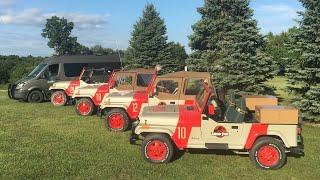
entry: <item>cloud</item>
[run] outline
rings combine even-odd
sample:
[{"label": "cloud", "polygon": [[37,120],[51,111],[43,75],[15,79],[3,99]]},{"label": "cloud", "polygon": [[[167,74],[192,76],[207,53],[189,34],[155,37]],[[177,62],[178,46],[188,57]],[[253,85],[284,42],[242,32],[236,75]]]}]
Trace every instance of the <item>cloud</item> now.
[{"label": "cloud", "polygon": [[262,5],[259,7],[258,7],[257,11],[261,11],[269,14],[275,16],[275,15],[281,18],[292,18],[296,16],[299,9],[297,8],[292,7],[286,4],[271,4],[267,5]]},{"label": "cloud", "polygon": [[9,5],[13,4],[16,0],[0,0],[0,5]]},{"label": "cloud", "polygon": [[108,15],[91,14],[69,13],[44,13],[40,10],[36,8],[32,8],[30,9],[26,9],[22,11],[18,12],[11,11],[9,10],[4,13],[0,13],[0,24],[4,24],[8,25],[12,24],[17,25],[40,26],[44,25],[47,19],[53,16],[63,17],[75,23],[75,27],[80,29],[95,28],[99,28],[103,25],[107,23],[106,19],[110,16]]},{"label": "cloud", "polygon": [[280,3],[276,3],[278,4],[268,4],[260,5],[256,7],[254,13],[259,25],[263,25],[262,28],[262,32],[265,33],[270,32],[270,31],[274,33],[280,33],[298,24],[296,24],[295,20],[299,18],[298,17],[297,11],[301,11],[300,7],[295,7],[288,4]]}]

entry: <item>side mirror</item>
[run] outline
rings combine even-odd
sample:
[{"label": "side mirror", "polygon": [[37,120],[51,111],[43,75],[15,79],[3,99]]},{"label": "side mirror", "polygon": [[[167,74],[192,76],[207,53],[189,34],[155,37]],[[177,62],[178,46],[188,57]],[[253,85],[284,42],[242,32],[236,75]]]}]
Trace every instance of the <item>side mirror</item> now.
[{"label": "side mirror", "polygon": [[150,97],[152,97],[156,95],[156,87],[152,87],[151,92],[149,94]]},{"label": "side mirror", "polygon": [[211,104],[209,104],[208,107],[208,114],[211,115],[215,115],[215,106]]}]

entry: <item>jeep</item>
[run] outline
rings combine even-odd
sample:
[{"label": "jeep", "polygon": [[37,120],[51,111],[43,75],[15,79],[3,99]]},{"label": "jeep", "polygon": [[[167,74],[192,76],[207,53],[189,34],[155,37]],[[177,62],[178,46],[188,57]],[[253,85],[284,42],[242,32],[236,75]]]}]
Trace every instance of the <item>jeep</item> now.
[{"label": "jeep", "polygon": [[180,71],[156,77],[153,83],[151,83],[147,89],[142,91],[140,90],[128,92],[114,92],[109,94],[104,97],[100,105],[101,112],[106,128],[112,131],[123,131],[127,130],[131,123],[136,120],[143,106],[150,105],[156,105],[179,104],[190,103],[199,90],[200,85],[203,80],[209,82],[210,84],[211,80],[210,73],[200,72]]},{"label": "jeep", "polygon": [[136,144],[136,141],[141,140],[141,151],[142,155],[148,162],[155,163],[166,163],[172,160],[175,149],[181,150],[192,149],[209,149],[230,150],[240,154],[248,154],[253,163],[260,168],[265,169],[277,169],[282,167],[286,161],[287,153],[292,153],[298,156],[304,156],[301,130],[298,119],[298,110],[294,108],[275,105],[257,105],[252,119],[247,119],[247,107],[243,96],[237,99],[233,96],[229,96],[223,115],[219,115],[216,109],[219,108],[217,97],[214,92],[207,85],[203,85],[192,103],[177,105],[145,106],[136,122],[132,126],[132,133],[130,140],[130,144]]},{"label": "jeep", "polygon": [[100,104],[104,97],[110,93],[117,92],[117,93],[121,92],[125,92],[138,91],[145,90],[152,82],[156,75],[157,69],[146,69],[140,68],[126,71],[122,71],[114,72],[110,77],[108,83],[96,84],[92,85],[88,85],[75,88],[72,98],[76,100],[75,110],[78,115],[86,116],[91,115],[95,112],[99,113],[98,108]]}]

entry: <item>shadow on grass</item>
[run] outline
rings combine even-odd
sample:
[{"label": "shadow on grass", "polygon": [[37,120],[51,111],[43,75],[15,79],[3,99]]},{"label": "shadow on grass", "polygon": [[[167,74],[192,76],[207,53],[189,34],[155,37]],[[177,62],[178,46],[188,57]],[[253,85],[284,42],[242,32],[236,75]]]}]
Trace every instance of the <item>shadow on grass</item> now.
[{"label": "shadow on grass", "polygon": [[248,157],[248,154],[237,154],[230,150],[217,150],[199,149],[188,149],[184,151],[179,150],[175,150],[172,162],[173,162],[179,159],[186,153],[194,154],[209,155],[224,155],[233,156]]}]

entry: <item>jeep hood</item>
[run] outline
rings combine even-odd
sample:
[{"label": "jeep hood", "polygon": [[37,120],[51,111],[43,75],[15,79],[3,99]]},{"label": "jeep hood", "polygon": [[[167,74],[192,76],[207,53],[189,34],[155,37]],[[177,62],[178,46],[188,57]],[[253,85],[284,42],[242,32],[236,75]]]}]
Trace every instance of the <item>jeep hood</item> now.
[{"label": "jeep hood", "polygon": [[176,126],[177,123],[179,119],[179,106],[177,105],[160,105],[156,106],[148,106],[144,108],[139,118],[141,123],[145,123],[151,125],[163,125],[168,126],[166,125],[172,126]]},{"label": "jeep hood", "polygon": [[48,89],[65,89],[69,86],[71,81],[61,81],[57,82],[53,83],[53,85]]}]

